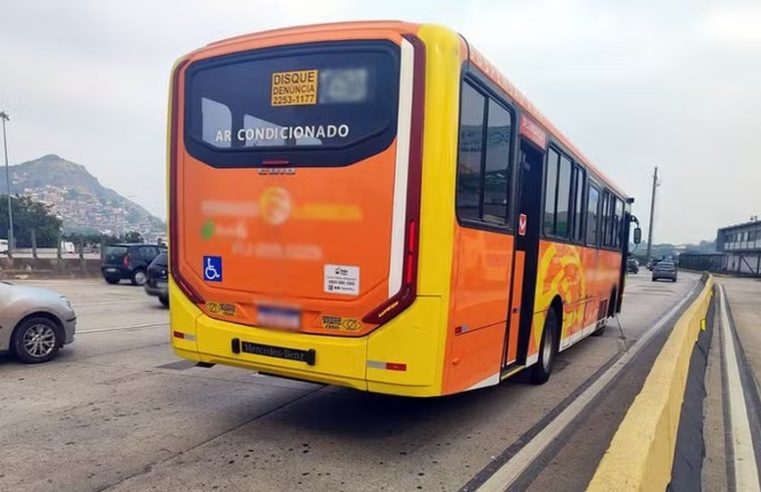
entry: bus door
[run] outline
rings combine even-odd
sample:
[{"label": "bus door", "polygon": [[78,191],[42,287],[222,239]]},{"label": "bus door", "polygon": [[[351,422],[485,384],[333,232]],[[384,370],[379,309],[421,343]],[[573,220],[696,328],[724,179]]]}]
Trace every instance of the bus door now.
[{"label": "bus door", "polygon": [[508,330],[502,367],[515,363],[524,364],[527,353],[534,307],[535,288],[537,273],[541,219],[541,205],[543,174],[543,153],[530,143],[521,139],[519,158],[518,183],[518,206],[516,210],[515,263],[513,279]]}]

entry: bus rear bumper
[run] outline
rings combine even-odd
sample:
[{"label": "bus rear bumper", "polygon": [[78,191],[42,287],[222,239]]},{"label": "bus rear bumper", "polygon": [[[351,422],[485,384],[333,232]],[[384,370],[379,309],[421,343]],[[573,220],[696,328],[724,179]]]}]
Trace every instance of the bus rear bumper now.
[{"label": "bus rear bumper", "polygon": [[[419,297],[412,306],[393,320],[365,337],[346,337],[313,335],[247,326],[211,318],[207,316],[175,290],[171,288],[171,334],[173,349],[178,356],[192,361],[233,366],[305,381],[350,387],[358,390],[406,396],[437,396],[441,394],[441,373],[444,330],[439,326],[441,301],[439,297]],[[263,346],[302,352],[314,351],[313,363],[245,352],[242,347],[244,341]]]}]

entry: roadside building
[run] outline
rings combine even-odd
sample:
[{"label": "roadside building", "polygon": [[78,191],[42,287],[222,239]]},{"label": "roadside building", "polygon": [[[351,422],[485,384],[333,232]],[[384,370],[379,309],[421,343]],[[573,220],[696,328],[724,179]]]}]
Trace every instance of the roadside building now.
[{"label": "roadside building", "polygon": [[761,221],[754,217],[751,221],[718,229],[716,243],[716,253],[682,253],[679,257],[679,267],[685,269],[722,273],[745,276],[761,277]]},{"label": "roadside building", "polygon": [[754,220],[740,224],[717,229],[717,251],[726,255],[726,272],[740,275],[761,276],[761,222],[754,217]]}]

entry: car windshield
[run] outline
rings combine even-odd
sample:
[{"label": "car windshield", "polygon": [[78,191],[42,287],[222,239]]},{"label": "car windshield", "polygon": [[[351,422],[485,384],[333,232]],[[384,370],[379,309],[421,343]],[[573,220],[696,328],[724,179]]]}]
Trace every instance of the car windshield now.
[{"label": "car windshield", "polygon": [[675,266],[674,263],[666,262],[661,262],[656,265],[656,269],[663,270],[669,270],[674,269]]}]

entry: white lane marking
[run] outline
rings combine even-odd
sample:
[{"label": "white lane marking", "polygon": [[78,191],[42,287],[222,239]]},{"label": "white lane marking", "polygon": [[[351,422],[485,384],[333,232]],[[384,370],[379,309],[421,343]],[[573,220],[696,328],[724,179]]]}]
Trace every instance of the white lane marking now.
[{"label": "white lane marking", "polygon": [[719,286],[721,309],[721,320],[723,340],[722,349],[727,377],[727,391],[733,460],[732,464],[736,490],[746,492],[761,490],[749,422],[745,397],[741,381],[735,343],[728,316],[726,300],[723,286]]},{"label": "white lane marking", "polygon": [[169,322],[162,322],[160,323],[148,323],[142,324],[126,325],[115,327],[97,329],[81,331],[76,331],[75,335],[87,334],[92,333],[98,333],[114,331],[122,330],[135,329],[147,328],[161,326],[168,326]]},{"label": "white lane marking", "polygon": [[411,138],[411,127],[414,57],[414,49],[410,42],[403,40],[401,44],[401,51],[402,55],[399,84],[400,90],[399,99],[397,144],[395,166],[394,191],[392,217],[392,227],[390,251],[388,297],[392,297],[401,289],[403,268],[405,257],[405,241],[408,183],[409,159],[409,153]]},{"label": "white lane marking", "polygon": [[[481,492],[504,492],[533,462],[568,426],[607,385],[637,354],[647,343],[652,337],[656,335],[687,302],[690,296],[684,298],[663,316],[642,337],[594,382],[525,445],[508,461],[503,465],[485,482],[477,489]],[[699,282],[695,278],[688,292]]]}]

